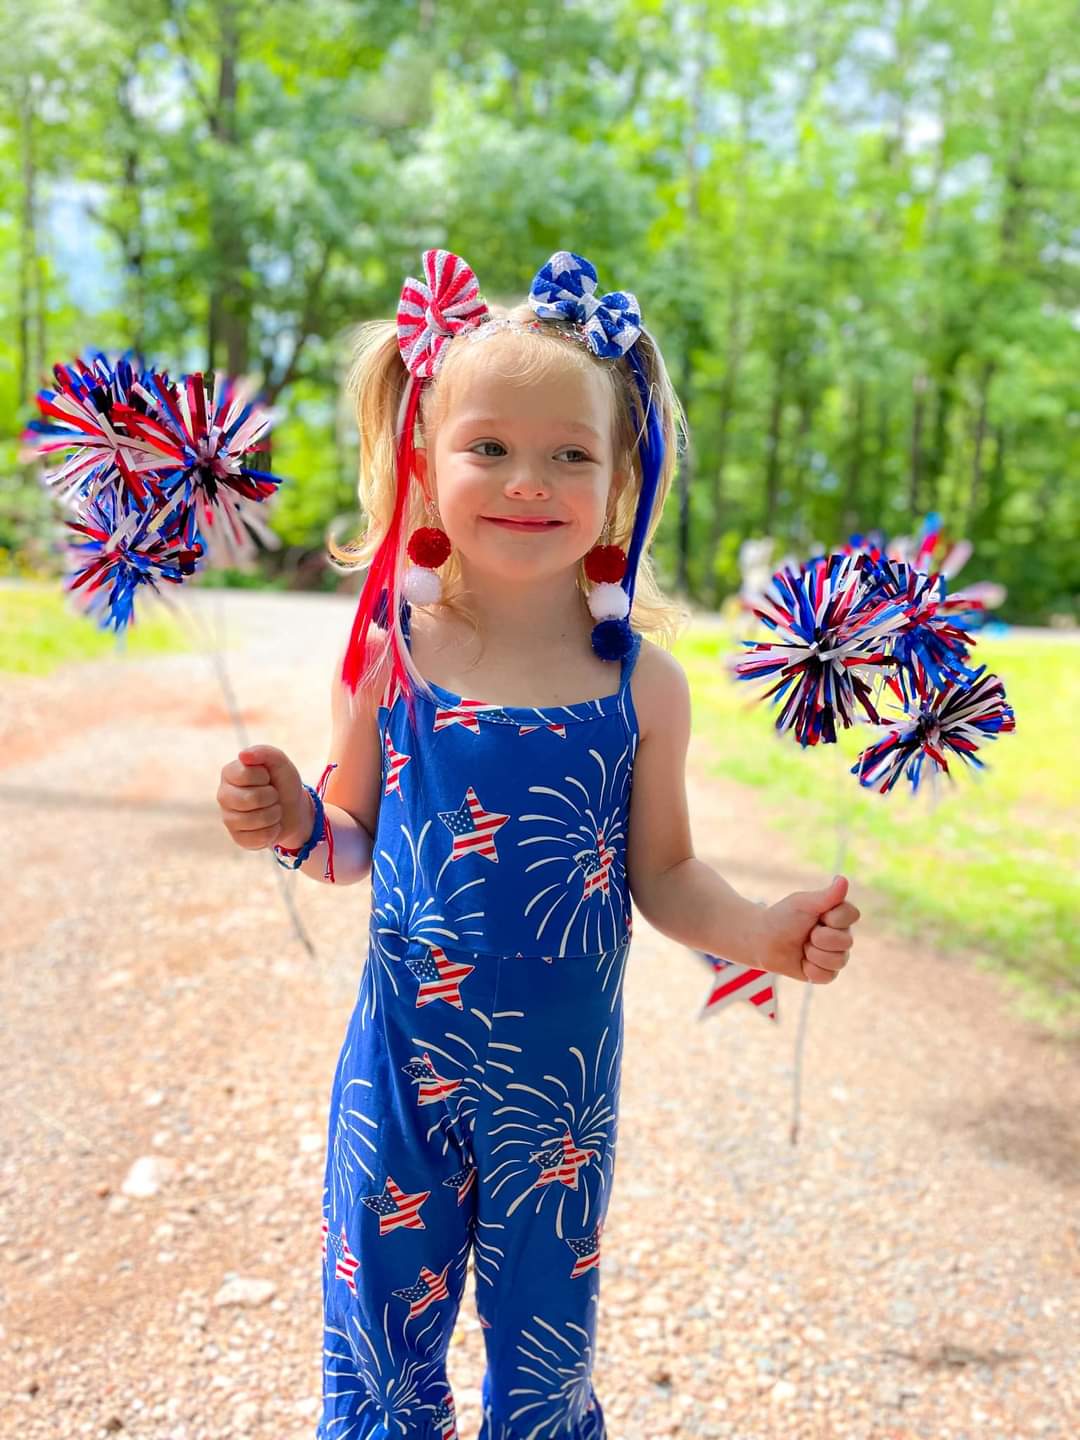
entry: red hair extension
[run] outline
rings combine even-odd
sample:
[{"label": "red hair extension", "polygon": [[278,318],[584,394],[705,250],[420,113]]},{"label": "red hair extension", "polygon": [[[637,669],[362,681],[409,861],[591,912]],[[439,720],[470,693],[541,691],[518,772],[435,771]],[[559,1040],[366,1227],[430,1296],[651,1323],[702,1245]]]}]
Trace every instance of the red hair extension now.
[{"label": "red hair extension", "polygon": [[410,482],[415,466],[414,432],[421,390],[420,384],[410,376],[410,389],[406,402],[396,456],[397,484],[394,510],[388,530],[373,557],[359,600],[342,668],[342,679],[353,694],[368,669],[368,633],[378,607],[381,594],[386,591],[386,625],[389,630],[392,660],[391,692],[396,684],[407,696],[411,694],[412,686],[404,661],[397,617],[399,608],[399,581],[397,565]]}]

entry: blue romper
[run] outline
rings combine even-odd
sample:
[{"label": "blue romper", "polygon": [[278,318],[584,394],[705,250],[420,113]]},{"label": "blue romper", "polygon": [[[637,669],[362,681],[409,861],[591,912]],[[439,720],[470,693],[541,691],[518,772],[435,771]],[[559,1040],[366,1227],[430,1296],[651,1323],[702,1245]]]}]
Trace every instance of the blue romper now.
[{"label": "blue romper", "polygon": [[383,759],[380,807],[373,846],[372,909],[367,959],[332,1086],[323,1212],[324,1400],[318,1440],[458,1439],[445,1361],[472,1254],[476,1306],[486,1345],[481,1440],[604,1440],[603,1412],[592,1388],[602,1229],[612,1186],[622,1043],[622,984],[632,925],[626,863],[630,789],[639,732],[628,685],[642,642],[636,634],[615,695],[560,708],[501,707],[461,697],[432,684],[437,703],[416,694],[416,731],[411,730],[404,697],[389,689],[377,710]]}]

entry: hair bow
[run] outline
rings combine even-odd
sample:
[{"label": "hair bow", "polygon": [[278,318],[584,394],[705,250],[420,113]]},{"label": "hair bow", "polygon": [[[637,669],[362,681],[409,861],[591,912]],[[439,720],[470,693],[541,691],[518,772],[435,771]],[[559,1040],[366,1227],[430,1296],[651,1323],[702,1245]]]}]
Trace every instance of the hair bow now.
[{"label": "hair bow", "polygon": [[488,308],[481,297],[474,271],[458,256],[445,250],[426,250],[422,256],[426,282],[410,277],[403,283],[397,314],[398,343],[406,368],[419,380],[435,375],[442,349],[455,334],[478,325],[488,317]]},{"label": "hair bow", "polygon": [[634,294],[618,291],[596,296],[597,272],[588,260],[572,252],[560,251],[552,255],[533,280],[528,302],[539,318],[552,319],[565,318],[583,326],[587,343],[599,358],[617,359],[626,354],[641,332],[640,308]]}]

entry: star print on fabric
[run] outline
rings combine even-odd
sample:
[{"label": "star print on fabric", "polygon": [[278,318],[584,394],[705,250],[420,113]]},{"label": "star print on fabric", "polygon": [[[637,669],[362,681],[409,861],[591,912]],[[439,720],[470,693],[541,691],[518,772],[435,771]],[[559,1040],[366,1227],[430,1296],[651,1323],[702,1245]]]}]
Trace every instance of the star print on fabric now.
[{"label": "star print on fabric", "polygon": [[494,838],[497,832],[512,817],[508,815],[485,811],[474,788],[469,785],[462,803],[457,810],[439,813],[439,817],[447,827],[453,838],[450,860],[455,861],[469,854],[477,854],[497,864],[498,856]]},{"label": "star print on fabric", "polygon": [[614,857],[614,851],[605,844],[604,833],[601,829],[598,833],[597,847],[583,850],[576,853],[574,857],[575,861],[584,874],[583,898],[588,898],[598,890],[605,898],[609,893],[609,873]]},{"label": "star print on fabric", "polygon": [[560,738],[567,739],[567,728],[565,724],[551,723],[544,725],[522,725],[519,730],[519,735],[525,735],[540,730],[545,730],[553,732]]},{"label": "star print on fabric", "polygon": [[396,676],[391,675],[384,687],[379,703],[380,708],[392,709],[396,701],[403,693],[400,682]]},{"label": "star print on fabric", "polygon": [[581,1238],[566,1238],[565,1242],[576,1257],[571,1272],[570,1278],[578,1278],[589,1270],[598,1267],[600,1259],[600,1244],[603,1225],[601,1220],[591,1235]]},{"label": "star print on fabric", "polygon": [[457,1201],[459,1205],[463,1202],[476,1180],[477,1170],[475,1166],[467,1166],[442,1182],[445,1186],[455,1189],[457,1193]]},{"label": "star print on fabric", "polygon": [[598,1158],[598,1151],[578,1148],[572,1138],[569,1128],[564,1124],[563,1135],[553,1143],[530,1154],[530,1160],[540,1165],[541,1169],[533,1188],[553,1183],[561,1183],[572,1189],[578,1189],[578,1176],[581,1168],[589,1163],[590,1159]]},{"label": "star print on fabric", "polygon": [[436,1070],[429,1054],[425,1052],[422,1059],[413,1059],[401,1067],[403,1072],[411,1077],[419,1086],[417,1098],[418,1104],[422,1106],[439,1102],[455,1092],[464,1082],[459,1079],[451,1079],[440,1075]]},{"label": "star print on fabric", "polygon": [[444,1399],[435,1406],[432,1416],[432,1420],[438,1440],[458,1440],[458,1433],[452,1393],[448,1391]]},{"label": "star print on fabric", "polygon": [[714,971],[712,989],[699,1014],[699,1019],[720,1010],[738,1000],[747,1000],[771,1020],[778,1021],[778,998],[775,974],[746,966],[701,952]]},{"label": "star print on fabric", "polygon": [[435,709],[433,732],[437,733],[452,726],[459,725],[472,734],[479,734],[479,713],[492,709],[486,703],[462,698],[458,703],[452,706],[440,706]]},{"label": "star print on fabric", "polygon": [[393,1295],[409,1302],[410,1306],[408,1319],[415,1318],[432,1304],[448,1297],[449,1291],[445,1280],[450,1268],[450,1263],[438,1274],[425,1267],[421,1267],[416,1284],[391,1291]]},{"label": "star print on fabric", "polygon": [[415,1006],[420,1007],[441,1000],[460,1010],[463,1006],[460,993],[460,984],[476,967],[452,961],[439,946],[432,945],[427,955],[406,960],[406,966],[420,983]]},{"label": "star print on fabric", "polygon": [[358,1296],[354,1275],[360,1264],[349,1248],[343,1222],[339,1235],[330,1234],[327,1218],[322,1218],[321,1237],[322,1259],[326,1263],[328,1246],[333,1253],[335,1260],[334,1278],[345,1280],[353,1296]]},{"label": "star print on fabric", "polygon": [[385,737],[385,742],[387,765],[387,781],[383,796],[388,796],[393,793],[401,794],[400,775],[406,764],[411,760],[412,756],[407,753],[396,751],[388,731]]},{"label": "star print on fabric", "polygon": [[379,1235],[383,1236],[400,1227],[411,1229],[426,1229],[419,1213],[420,1209],[432,1192],[419,1192],[412,1195],[406,1194],[388,1175],[384,1191],[378,1195],[360,1197],[364,1206],[379,1216]]}]

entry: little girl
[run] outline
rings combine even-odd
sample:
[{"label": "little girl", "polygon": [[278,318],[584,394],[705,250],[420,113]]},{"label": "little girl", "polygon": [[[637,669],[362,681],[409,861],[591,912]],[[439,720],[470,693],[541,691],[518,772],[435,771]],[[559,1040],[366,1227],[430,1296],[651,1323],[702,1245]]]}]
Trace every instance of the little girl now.
[{"label": "little girl", "polygon": [[651,925],[681,944],[813,983],[830,983],[845,964],[858,911],[845,900],[846,880],[761,907],[738,894],[692,851],[683,771],[691,724],[688,685],[679,663],[640,632],[670,636],[680,615],[658,593],[645,552],[674,475],[682,412],[632,294],[597,294],[595,269],[579,255],[560,251],[537,273],[526,305],[495,315],[481,299],[473,272],[453,253],[427,251],[424,280],[406,280],[396,322],[363,326],[353,375],[361,437],[361,501],[370,521],[363,547],[336,555],[369,566],[351,635],[332,687],[332,762],[313,788],[279,749],[255,745],[223,768],[218,798],[231,837],[247,850],[271,846],[281,863],[337,885],[373,878],[368,956],[332,1086],[322,1229],[326,1380],[318,1440],[457,1436],[445,1360],[471,1254],[486,1352],[481,1440],[595,1440],[606,1432],[592,1382],[603,1227],[613,1181],[622,1040],[622,988],[631,930],[631,898]]}]

